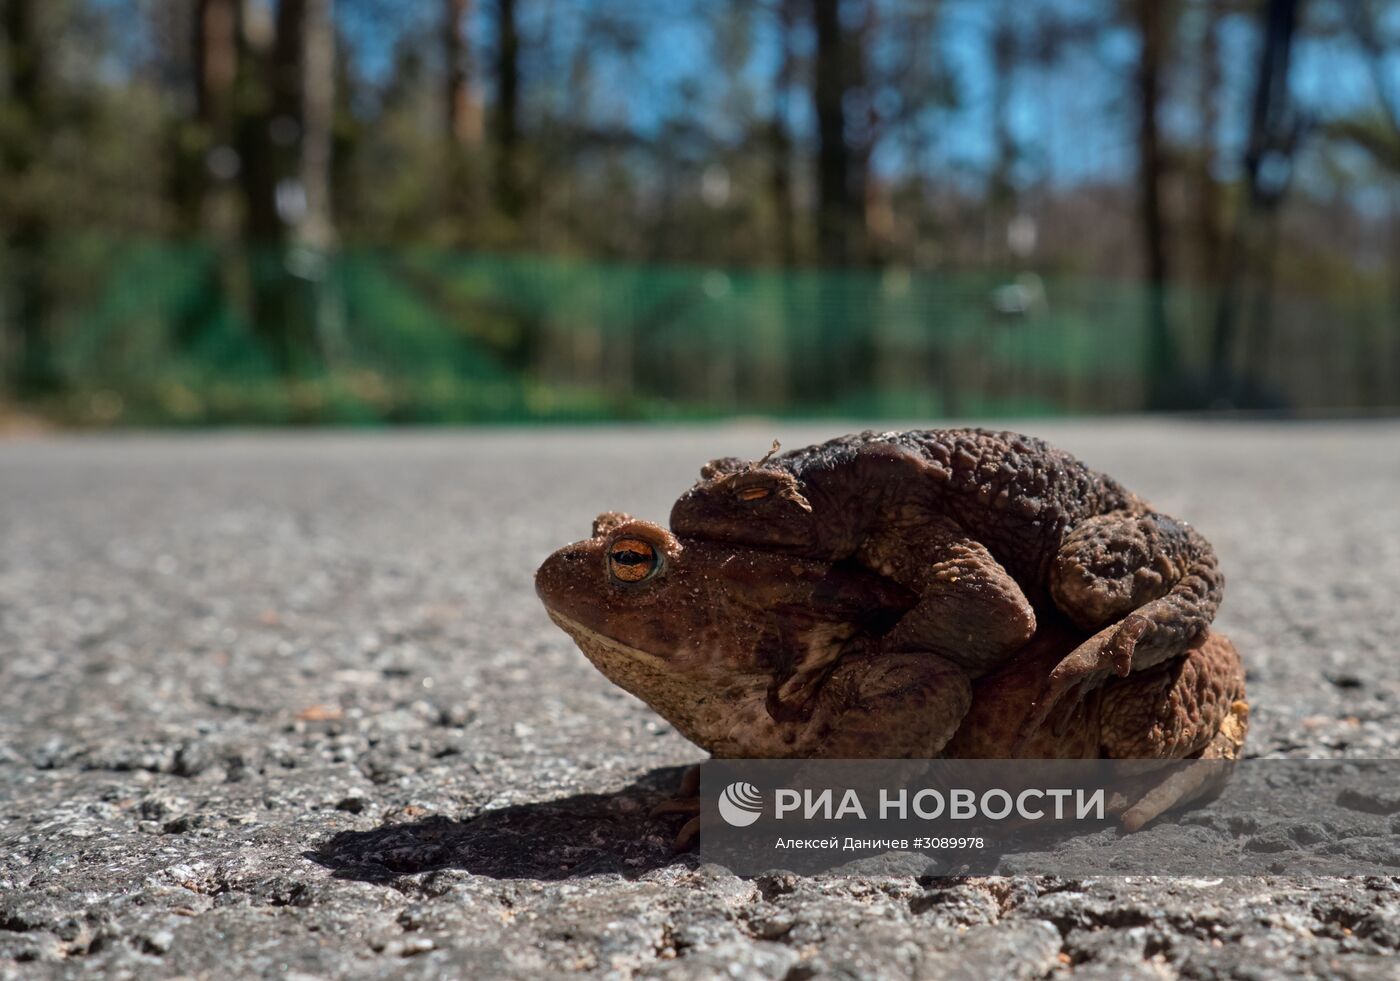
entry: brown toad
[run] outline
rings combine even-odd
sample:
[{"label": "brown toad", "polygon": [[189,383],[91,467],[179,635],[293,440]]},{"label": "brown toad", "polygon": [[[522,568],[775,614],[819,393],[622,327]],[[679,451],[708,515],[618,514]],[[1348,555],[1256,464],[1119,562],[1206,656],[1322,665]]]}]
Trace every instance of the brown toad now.
[{"label": "brown toad", "polygon": [[[593,537],[554,552],[536,572],[536,589],[551,616],[609,679],[643,700],[698,746],[720,757],[924,758],[933,756],[1073,758],[1235,758],[1248,723],[1242,672],[1232,644],[1212,633],[1171,661],[1067,699],[1019,745],[1014,736],[1042,690],[1045,676],[1085,636],[1064,623],[1050,623],[1000,668],[971,683],[967,670],[936,654],[907,647],[894,624],[920,601],[913,592],[856,567],[677,537],[652,523],[612,514],[599,516]],[[1123,816],[1131,828],[1195,791],[1177,786],[1137,805]]]},{"label": "brown toad", "polygon": [[937,653],[977,675],[1001,665],[1034,635],[1038,617],[1065,615],[1080,628],[1095,632],[1053,668],[1030,721],[1038,724],[1068,690],[1164,663],[1202,641],[1217,609],[1224,584],[1211,546],[1188,525],[1158,512],[1114,480],[1033,436],[973,429],[862,433],[746,463],[730,457],[705,466],[701,481],[677,500],[671,515],[672,529],[683,538],[706,539],[827,560],[851,559],[912,589],[920,599],[891,634],[898,645]]},{"label": "brown toad", "polygon": [[886,652],[879,640],[916,599],[908,590],[859,568],[704,542],[684,542],[655,524],[608,513],[595,522],[594,537],[555,551],[536,572],[536,588],[551,617],[611,681],[642,699],[695,744],[722,757],[929,757],[946,743],[969,708],[971,685],[965,672],[943,658],[923,652]]}]

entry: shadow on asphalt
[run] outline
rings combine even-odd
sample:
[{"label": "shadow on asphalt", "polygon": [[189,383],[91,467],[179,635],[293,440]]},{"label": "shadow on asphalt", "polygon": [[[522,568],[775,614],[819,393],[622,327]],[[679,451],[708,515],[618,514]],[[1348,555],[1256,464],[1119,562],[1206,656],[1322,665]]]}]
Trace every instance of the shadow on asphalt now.
[{"label": "shadow on asphalt", "polygon": [[458,820],[438,815],[363,831],[343,831],[331,837],[304,856],[332,871],[336,878],[389,884],[403,876],[445,869],[458,869],[493,878],[551,880],[609,874],[632,878],[671,864],[694,864],[694,858],[672,850],[673,835],[683,821],[682,817],[648,818],[649,808],[673,795],[687,766],[656,769],[614,794],[586,794],[489,810],[467,820]]}]

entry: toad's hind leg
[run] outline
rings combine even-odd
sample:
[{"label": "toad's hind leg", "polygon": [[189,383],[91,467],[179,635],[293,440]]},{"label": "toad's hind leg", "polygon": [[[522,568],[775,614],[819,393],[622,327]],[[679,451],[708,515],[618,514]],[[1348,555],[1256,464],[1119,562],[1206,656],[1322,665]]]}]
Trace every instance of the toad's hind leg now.
[{"label": "toad's hind leg", "polygon": [[1249,708],[1245,698],[1244,672],[1233,644],[1223,635],[1212,633],[1199,645],[1172,662],[1108,684],[1103,690],[1100,715],[1102,756],[1118,759],[1190,759],[1196,762],[1173,768],[1137,797],[1122,813],[1123,827],[1132,832],[1170,808],[1218,791],[1230,770],[1220,762],[1238,758],[1247,733]]},{"label": "toad's hind leg", "polygon": [[899,525],[867,539],[858,556],[861,563],[915,591],[920,599],[889,632],[882,645],[886,650],[929,651],[959,666],[975,677],[999,665],[1029,641],[1036,628],[1035,611],[1016,582],[983,545],[972,539],[947,518],[919,514],[910,516]]},{"label": "toad's hind leg", "polygon": [[1223,788],[1231,769],[1227,764],[1238,758],[1248,729],[1249,705],[1241,699],[1231,704],[1230,713],[1213,739],[1197,756],[1150,789],[1122,812],[1121,823],[1126,831],[1135,831],[1169,809],[1193,801],[1211,798]]},{"label": "toad's hind leg", "polygon": [[1063,660],[1051,673],[1047,695],[1038,707],[1042,720],[1068,692],[1103,681],[1112,674],[1124,676],[1178,656],[1204,637],[1218,609],[1224,585],[1212,547],[1190,526],[1157,512],[1116,512],[1084,520],[1062,544],[1051,569],[1050,590],[1056,605],[1080,627],[1098,631]]}]

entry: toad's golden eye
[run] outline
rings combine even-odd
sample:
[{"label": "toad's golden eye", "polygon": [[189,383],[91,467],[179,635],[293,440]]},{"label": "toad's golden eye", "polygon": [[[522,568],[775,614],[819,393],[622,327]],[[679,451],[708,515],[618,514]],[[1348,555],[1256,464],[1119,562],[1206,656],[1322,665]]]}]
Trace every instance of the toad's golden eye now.
[{"label": "toad's golden eye", "polygon": [[741,501],[750,502],[761,500],[771,495],[771,489],[764,486],[753,485],[739,489],[737,495]]},{"label": "toad's golden eye", "polygon": [[630,538],[622,538],[613,543],[609,551],[609,570],[615,579],[628,583],[641,582],[654,574],[659,567],[660,561],[655,548],[647,542],[640,539]]}]

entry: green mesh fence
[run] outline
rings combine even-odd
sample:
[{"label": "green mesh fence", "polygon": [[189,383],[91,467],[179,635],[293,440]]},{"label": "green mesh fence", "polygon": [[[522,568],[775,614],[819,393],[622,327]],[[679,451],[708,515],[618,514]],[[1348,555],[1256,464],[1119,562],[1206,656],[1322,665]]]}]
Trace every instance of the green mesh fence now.
[{"label": "green mesh fence", "polygon": [[1284,410],[1359,409],[1396,405],[1400,359],[1392,307],[1381,298],[1295,296],[1274,302],[1268,325],[1243,330],[1222,375],[1210,362],[1213,300],[1184,289],[1168,294],[1170,358],[1153,360],[1147,335],[1148,293],[1140,284],[1030,274],[928,275],[899,270],[832,272],[637,266],[529,256],[493,256],[426,250],[345,249],[331,258],[292,251],[229,251],[206,246],[86,242],[64,248],[61,261],[50,261],[48,336],[61,385],[51,404],[76,420],[127,424],[581,420],[713,417],[746,413],[872,417],[1005,416],[1141,411],[1153,399],[1169,407],[1206,406],[1223,388],[1250,405]]}]

